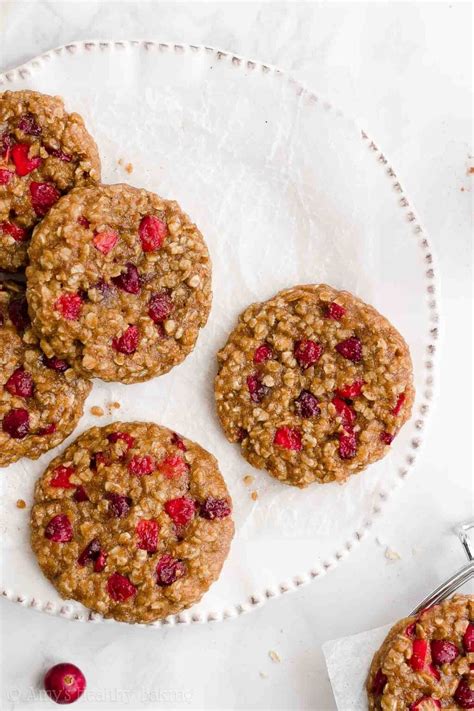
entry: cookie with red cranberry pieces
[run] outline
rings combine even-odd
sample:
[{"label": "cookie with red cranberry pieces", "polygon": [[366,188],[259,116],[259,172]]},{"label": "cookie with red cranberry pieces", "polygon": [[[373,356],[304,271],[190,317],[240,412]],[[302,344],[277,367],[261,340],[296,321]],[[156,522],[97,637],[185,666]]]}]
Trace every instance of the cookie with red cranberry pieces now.
[{"label": "cookie with red cranberry pieces", "polygon": [[325,285],[303,285],[282,291],[268,301],[251,305],[241,315],[225,346],[218,352],[218,373],[214,382],[218,416],[228,440],[240,444],[243,456],[253,465],[287,484],[304,487],[314,482],[342,482],[382,457],[389,451],[390,444],[410,415],[414,398],[412,367],[408,346],[395,328],[373,308],[351,294]]},{"label": "cookie with red cranberry pieces", "polygon": [[76,113],[67,113],[61,98],[26,90],[14,92],[8,91],[0,93],[0,270],[17,271],[27,265],[27,250],[33,229],[60,197],[76,186],[100,180],[100,161],[95,141],[88,132],[81,116]]},{"label": "cookie with red cranberry pieces", "polygon": [[82,375],[126,383],[143,381],[165,373],[178,364],[192,351],[201,328],[206,324],[211,304],[211,264],[207,248],[201,233],[174,201],[165,200],[152,193],[126,185],[76,188],[55,206],[35,231],[30,248],[31,264],[28,268],[28,299],[35,327],[41,336],[43,348],[48,355],[68,359]]},{"label": "cookie with red cranberry pieces", "polygon": [[33,550],[43,572],[64,598],[77,600],[95,612],[121,621],[148,623],[179,612],[197,602],[218,577],[229,550],[234,531],[231,499],[214,457],[196,443],[156,424],[131,422],[92,428],[82,435],[51,463],[37,483],[31,518],[31,538]]},{"label": "cookie with red cranberry pieces", "polygon": [[34,459],[61,443],[74,429],[83,412],[83,406],[91,388],[90,382],[82,378],[73,371],[67,362],[56,359],[48,359],[41,351],[36,337],[31,329],[26,300],[24,285],[10,281],[0,282],[0,467],[7,466],[23,456]]},{"label": "cookie with red cranberry pieces", "polygon": [[379,711],[387,709],[417,711],[435,711],[439,709],[474,709],[474,596],[457,595],[442,603],[429,608],[415,615],[400,621],[391,629],[381,647],[374,656],[366,684],[370,711]]}]

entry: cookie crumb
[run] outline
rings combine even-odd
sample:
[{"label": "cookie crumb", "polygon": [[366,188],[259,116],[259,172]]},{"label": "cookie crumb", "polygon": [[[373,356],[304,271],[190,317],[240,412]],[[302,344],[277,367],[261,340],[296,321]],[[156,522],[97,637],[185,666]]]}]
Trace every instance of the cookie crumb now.
[{"label": "cookie crumb", "polygon": [[270,650],[268,654],[271,660],[275,663],[280,663],[281,661],[281,659],[277,652]]},{"label": "cookie crumb", "polygon": [[131,163],[127,163],[125,166],[125,171],[128,173],[126,174],[131,174],[133,171],[133,164]]},{"label": "cookie crumb", "polygon": [[26,502],[22,499],[18,499],[16,502],[16,504],[17,508],[22,509],[24,509],[26,506]]},{"label": "cookie crumb", "polygon": [[254,481],[254,477],[251,475],[246,475],[243,477],[243,481],[246,486],[248,486]]},{"label": "cookie crumb", "polygon": [[258,499],[258,492],[256,491],[252,491],[251,494],[251,498],[254,502],[255,501]]},{"label": "cookie crumb", "polygon": [[468,174],[472,174],[470,175],[474,174],[474,167],[470,167],[468,170]]},{"label": "cookie crumb", "polygon": [[266,679],[268,678],[268,674],[265,673],[261,671],[260,670],[259,675],[262,679]]},{"label": "cookie crumb", "polygon": [[112,410],[116,409],[120,409],[121,405],[119,402],[116,401],[108,403],[107,407],[109,414],[112,414]]},{"label": "cookie crumb", "polygon": [[385,551],[385,557],[389,560],[393,561],[402,559],[401,558],[401,556],[394,550],[389,547],[387,547]]},{"label": "cookie crumb", "polygon": [[121,158],[117,160],[118,165],[122,166],[123,164],[123,159]]},{"label": "cookie crumb", "polygon": [[101,407],[97,406],[93,406],[90,408],[90,412],[93,416],[97,417],[101,417],[105,414],[103,409]]}]

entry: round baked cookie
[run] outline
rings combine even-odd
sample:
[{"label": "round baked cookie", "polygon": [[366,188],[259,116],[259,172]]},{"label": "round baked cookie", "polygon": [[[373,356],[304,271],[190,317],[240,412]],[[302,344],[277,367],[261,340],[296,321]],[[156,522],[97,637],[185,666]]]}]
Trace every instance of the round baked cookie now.
[{"label": "round baked cookie", "polygon": [[155,423],[117,423],[88,430],[52,462],[37,483],[31,518],[31,537],[33,550],[43,571],[64,598],[77,600],[101,615],[128,622],[150,622],[178,612],[197,602],[219,575],[235,531],[231,515],[231,500],[215,458],[197,444]]},{"label": "round baked cookie", "polygon": [[194,347],[200,328],[206,324],[211,304],[211,263],[206,245],[200,232],[174,201],[167,201],[147,191],[120,184],[111,186],[84,187],[73,190],[56,205],[35,231],[29,252],[31,263],[27,270],[28,284],[27,296],[35,327],[42,337],[41,342],[46,354],[68,359],[83,375],[127,383],[143,381],[165,373],[184,359]]},{"label": "round baked cookie", "polygon": [[430,608],[418,615],[401,620],[390,631],[382,646],[374,657],[367,680],[367,691],[370,711],[378,710],[391,711],[435,711],[439,709],[474,709],[474,596],[457,595],[440,604]]},{"label": "round baked cookie", "polygon": [[0,270],[15,271],[27,264],[27,251],[32,229],[63,194],[75,186],[100,179],[100,162],[96,144],[86,129],[83,119],[76,113],[67,114],[61,98],[46,95],[31,91],[0,92]]},{"label": "round baked cookie", "polygon": [[67,363],[58,359],[47,359],[41,351],[29,323],[24,284],[0,281],[0,467],[6,466],[23,456],[34,459],[61,443],[74,429],[83,412],[83,404],[91,389],[91,384],[76,374]]},{"label": "round baked cookie", "polygon": [[268,301],[251,305],[240,317],[225,346],[218,354],[218,372],[215,382],[217,412],[226,435],[231,442],[239,442],[243,456],[255,467],[265,470],[284,483],[304,487],[314,482],[343,481],[385,455],[393,439],[410,414],[414,397],[411,362],[408,347],[394,327],[373,308],[351,294],[325,285],[305,285],[282,291]]}]

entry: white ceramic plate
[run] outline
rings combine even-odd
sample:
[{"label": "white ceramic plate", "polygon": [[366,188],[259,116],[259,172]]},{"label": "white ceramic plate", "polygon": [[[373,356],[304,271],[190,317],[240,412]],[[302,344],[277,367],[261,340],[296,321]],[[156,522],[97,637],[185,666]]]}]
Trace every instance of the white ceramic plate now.
[{"label": "white ceramic plate", "polygon": [[[237,534],[221,578],[195,607],[165,622],[170,623],[230,618],[328,572],[359,543],[392,490],[404,479],[414,461],[430,399],[437,321],[431,247],[406,195],[382,151],[352,120],[278,69],[210,48],[145,42],[96,42],[74,43],[52,51],[0,76],[0,89],[31,89],[64,96],[67,107],[83,114],[102,154],[104,182],[128,182],[177,199],[200,227],[207,240],[213,260],[214,303],[210,319],[192,355],[168,375],[145,384],[129,386],[96,382],[76,435],[99,420],[89,415],[89,407],[117,400],[122,403],[119,419],[155,420],[195,439],[217,456],[234,499]],[[396,325],[409,343],[413,358],[417,396],[412,421],[402,429],[386,458],[343,486],[333,484],[294,491],[256,470],[254,486],[246,488],[241,479],[252,470],[222,435],[214,413],[213,390],[215,355],[242,309],[255,300],[263,300],[289,285],[322,281],[346,289],[371,302]],[[2,595],[21,604],[74,619],[99,619],[76,603],[63,601],[38,569],[28,543],[28,511],[14,506],[19,497],[31,505],[33,484],[54,453],[49,453],[36,462],[23,460],[1,473]],[[134,164],[131,175],[117,161]],[[251,500],[250,490],[258,491],[258,501]]]}]

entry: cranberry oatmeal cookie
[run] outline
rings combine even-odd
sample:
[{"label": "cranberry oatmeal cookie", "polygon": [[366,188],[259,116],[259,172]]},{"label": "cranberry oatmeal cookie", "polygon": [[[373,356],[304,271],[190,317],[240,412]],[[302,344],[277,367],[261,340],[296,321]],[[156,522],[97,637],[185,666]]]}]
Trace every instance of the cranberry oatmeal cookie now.
[{"label": "cranberry oatmeal cookie", "polygon": [[84,376],[96,376],[104,380],[131,383],[146,380],[165,373],[178,364],[193,350],[200,328],[206,324],[211,304],[211,265],[206,245],[200,232],[174,201],[167,201],[149,192],[124,185],[76,188],[55,206],[35,231],[29,252],[31,263],[27,270],[28,284],[27,296],[34,326],[41,336],[41,344],[47,355],[68,359]]},{"label": "cranberry oatmeal cookie", "polygon": [[96,144],[87,131],[82,118],[78,114],[66,112],[61,98],[45,95],[32,91],[0,92],[0,270],[15,271],[25,266],[27,262],[27,250],[32,229],[63,194],[75,186],[100,179],[100,162]]},{"label": "cranberry oatmeal cookie", "polygon": [[284,483],[304,487],[314,482],[343,481],[385,455],[393,439],[410,415],[414,398],[411,361],[407,345],[393,326],[373,308],[347,292],[336,290],[326,285],[306,285],[284,290],[267,302],[250,305],[240,317],[225,346],[218,354],[218,372],[215,383],[217,412],[226,435],[231,442],[239,442],[243,456],[255,467],[265,470]]},{"label": "cranberry oatmeal cookie", "polygon": [[136,423],[115,423],[102,428],[95,427],[83,434],[60,456],[53,460],[37,484],[31,518],[31,534],[32,546],[42,570],[64,598],[77,600],[101,615],[128,622],[150,622],[178,612],[197,602],[219,575],[235,531],[231,515],[231,499],[214,457],[197,444],[155,424]]},{"label": "cranberry oatmeal cookie", "polygon": [[390,631],[382,646],[373,659],[367,682],[369,710],[400,711],[435,711],[439,709],[474,709],[474,596],[457,595],[441,604],[427,609],[418,615],[407,618],[397,623]]},{"label": "cranberry oatmeal cookie", "polygon": [[73,430],[82,414],[84,402],[90,391],[91,384],[77,375],[66,362],[55,358],[49,359],[39,349],[37,340],[30,327],[26,300],[23,285],[12,282],[0,282],[0,467],[6,466],[23,456],[34,459],[61,443]]}]

